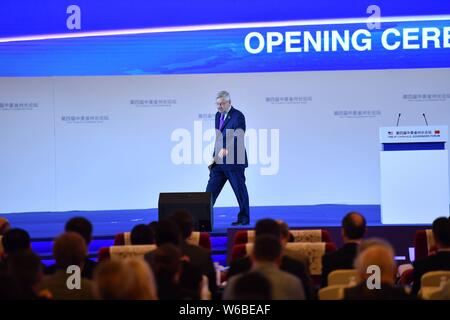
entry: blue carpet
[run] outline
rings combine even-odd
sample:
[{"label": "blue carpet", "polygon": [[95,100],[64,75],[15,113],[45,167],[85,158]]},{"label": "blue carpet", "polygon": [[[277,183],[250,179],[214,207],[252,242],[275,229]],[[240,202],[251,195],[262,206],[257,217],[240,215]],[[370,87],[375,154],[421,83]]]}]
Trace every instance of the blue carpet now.
[{"label": "blue carpet", "polygon": [[[81,211],[55,212],[14,213],[2,215],[10,220],[12,226],[22,228],[28,231],[33,239],[48,239],[53,238],[64,230],[64,223],[73,216],[84,216],[92,222],[94,227],[94,237],[112,236],[119,232],[130,231],[134,225],[141,223],[148,223],[157,219],[157,209],[144,209],[140,210]],[[285,206],[251,207],[251,223],[250,227],[254,227],[257,220],[264,218],[270,218],[281,219],[287,222],[290,227],[316,227],[339,226],[342,218],[347,212],[355,210],[360,212],[366,217],[368,225],[381,226],[380,205],[341,205],[326,204],[322,205],[302,206]],[[238,208],[234,207],[214,208],[214,232],[224,233],[236,219]]]}]

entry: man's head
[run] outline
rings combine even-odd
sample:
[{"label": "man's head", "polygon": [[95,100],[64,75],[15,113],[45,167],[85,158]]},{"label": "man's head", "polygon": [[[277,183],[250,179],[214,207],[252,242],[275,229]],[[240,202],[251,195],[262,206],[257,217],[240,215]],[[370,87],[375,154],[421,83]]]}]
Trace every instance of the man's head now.
[{"label": "man's head", "polygon": [[133,258],[129,258],[124,260],[110,260],[102,262],[95,270],[94,275],[94,294],[97,299],[110,300],[156,300],[156,287],[152,271],[147,264],[141,259]]},{"label": "man's head", "polygon": [[193,221],[192,215],[187,211],[183,210],[179,210],[174,213],[171,217],[171,218],[178,226],[182,233],[183,240],[184,239],[186,239],[190,237],[192,233],[194,224]]},{"label": "man's head", "polygon": [[72,218],[68,221],[67,222],[65,226],[65,231],[68,232],[75,232],[82,236],[85,241],[88,247],[92,239],[93,226],[89,220],[83,217],[75,217],[73,218]]},{"label": "man's head", "polygon": [[272,235],[267,234],[259,236],[255,239],[255,242],[252,254],[252,259],[255,264],[268,263],[274,263],[279,265],[281,261],[282,249],[280,242],[280,238]]},{"label": "man's head", "polygon": [[30,237],[28,233],[24,230],[19,228],[12,228],[7,231],[2,238],[2,242],[4,250],[5,255],[9,255],[24,251],[30,249],[31,245]]},{"label": "man's head", "polygon": [[255,238],[258,238],[259,236],[266,235],[272,235],[280,240],[281,236],[281,229],[279,224],[275,220],[271,219],[262,219],[258,221],[257,222],[255,228]]},{"label": "man's head", "polygon": [[450,248],[450,218],[446,217],[440,217],[436,219],[435,219],[432,225],[433,237],[434,235],[435,242],[438,249]]},{"label": "man's head", "polygon": [[3,236],[10,228],[10,224],[8,220],[6,218],[0,217],[0,236]]},{"label": "man's head", "polygon": [[144,245],[153,244],[154,240],[153,235],[149,226],[145,224],[141,224],[134,226],[132,230],[130,236],[132,246],[133,245]]},{"label": "man's head", "polygon": [[75,232],[65,232],[56,239],[53,246],[53,253],[56,263],[57,267],[64,270],[68,267],[72,265],[76,265],[83,269],[85,259],[87,255],[87,248],[86,243],[82,236]]},{"label": "man's head", "polygon": [[356,212],[350,212],[343,218],[342,223],[342,235],[345,241],[356,241],[362,239],[366,231],[366,221],[364,217],[360,213]]},{"label": "man's head", "polygon": [[360,253],[357,257],[355,261],[355,268],[357,271],[360,279],[365,282],[374,272],[368,268],[372,266],[378,267],[380,271],[380,281],[387,284],[394,285],[395,281],[396,268],[396,264],[394,258],[394,252],[388,248],[384,246],[380,245],[374,245],[369,247]]},{"label": "man's head", "polygon": [[181,239],[181,233],[176,223],[169,219],[167,220],[163,220],[159,221],[156,227],[155,238],[155,242],[158,247],[164,244],[169,243],[179,247]]},{"label": "man's head", "polygon": [[216,99],[216,103],[217,109],[220,113],[227,112],[228,112],[231,106],[231,101],[230,94],[226,91],[221,91],[217,93]]}]

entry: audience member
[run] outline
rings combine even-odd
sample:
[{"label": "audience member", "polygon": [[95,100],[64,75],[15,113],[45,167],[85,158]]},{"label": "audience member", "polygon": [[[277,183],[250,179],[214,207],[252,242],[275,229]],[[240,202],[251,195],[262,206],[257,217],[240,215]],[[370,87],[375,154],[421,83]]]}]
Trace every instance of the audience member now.
[{"label": "audience member", "polygon": [[153,244],[154,242],[154,238],[150,229],[149,225],[143,224],[139,224],[135,226],[134,226],[131,232],[130,236],[131,244],[134,245],[146,245]]},{"label": "audience member", "polygon": [[6,269],[7,259],[8,261],[8,256],[25,251],[31,249],[31,242],[29,234],[25,230],[18,228],[13,228],[7,230],[1,239],[3,251],[0,257],[0,272]]},{"label": "audience member", "polygon": [[195,267],[201,270],[202,274],[208,276],[208,283],[210,292],[215,296],[216,290],[217,289],[215,268],[209,251],[197,245],[192,245],[187,242],[187,240],[192,234],[194,227],[192,216],[188,211],[177,211],[170,217],[178,226],[182,234],[182,238],[180,247],[182,254],[188,257],[191,264]]},{"label": "audience member", "polygon": [[233,290],[231,293],[230,300],[272,300],[272,287],[270,282],[264,275],[257,271],[249,271],[241,275],[236,279]]},{"label": "audience member", "polygon": [[183,271],[183,266],[181,250],[173,244],[168,243],[161,245],[153,252],[152,265],[157,280],[158,296],[160,300],[199,300],[199,294],[198,290],[191,290],[181,285],[181,279]]},{"label": "audience member", "polygon": [[[56,263],[56,270],[54,274],[44,277],[40,288],[48,290],[54,299],[61,300],[83,299],[84,300],[93,298],[92,287],[91,281],[81,276],[81,272],[83,268],[87,252],[86,243],[84,239],[76,232],[65,232],[55,240],[53,248],[53,253]],[[68,286],[69,283],[75,287],[73,289]],[[69,270],[68,267],[74,267],[74,270]],[[76,269],[80,270],[78,275]]]},{"label": "audience member", "polygon": [[[199,298],[201,289],[202,275],[201,270],[194,266],[188,260],[190,259],[186,256],[182,256],[182,270],[179,283],[182,288],[188,291],[194,292]],[[181,241],[181,233],[176,223],[171,220],[160,220],[156,226],[155,241],[158,248],[165,244],[171,244],[175,246],[179,249]],[[153,251],[146,254],[144,258],[153,270],[155,269],[153,259],[156,251]]]},{"label": "audience member", "polygon": [[122,260],[109,260],[102,263],[95,269],[94,276],[93,291],[96,299],[107,300],[157,300],[155,279],[152,271],[144,260],[133,258]]},{"label": "audience member", "polygon": [[[65,228],[65,232],[75,232],[82,236],[85,241],[88,250],[90,244],[92,240],[93,227],[90,221],[83,217],[74,217],[67,221]],[[97,264],[96,262],[89,258],[87,254],[86,255],[82,272],[82,277],[89,279],[92,279],[94,270]],[[56,265],[51,265],[45,268],[45,273],[48,275],[56,273]]]},{"label": "audience member", "polygon": [[353,269],[354,261],[357,254],[358,247],[366,231],[366,220],[362,215],[356,212],[350,212],[343,218],[342,222],[341,233],[344,243],[344,245],[336,251],[325,254],[322,258],[322,277],[321,286],[323,287],[327,286],[328,280],[328,275],[333,271],[343,269]]},{"label": "audience member", "polygon": [[49,295],[38,289],[43,277],[43,271],[41,262],[38,256],[30,250],[22,250],[8,255],[7,267],[0,277],[1,281],[0,286],[0,300],[5,299],[35,300],[49,297]]},{"label": "audience member", "polygon": [[[261,235],[256,238],[252,255],[252,270],[260,273],[270,282],[272,290],[272,296],[274,300],[305,300],[305,295],[302,283],[297,277],[287,272],[280,270],[279,265],[280,267],[282,256],[282,248],[280,242],[280,238],[272,235]],[[236,282],[243,275],[238,275],[229,279],[229,281],[224,293],[224,300],[231,300],[233,297],[234,287]]]},{"label": "audience member", "polygon": [[[348,288],[344,290],[344,299],[349,300],[408,300],[413,297],[406,293],[405,288],[395,286],[395,279],[397,267],[394,258],[394,253],[393,249],[380,245],[373,245],[368,247],[358,255],[355,261],[355,268],[361,281],[358,285]],[[369,268],[376,267],[379,269],[374,271]]]},{"label": "audience member", "polygon": [[300,261],[306,266],[306,270],[309,272],[310,263],[309,258],[309,257],[302,255],[298,252],[291,250],[286,247],[287,243],[292,242],[294,242],[295,238],[294,239],[292,233],[290,233],[288,225],[284,221],[280,220],[277,220],[278,225],[279,223],[281,234],[281,243],[283,250],[283,254],[292,258]]},{"label": "audience member", "polygon": [[414,261],[413,266],[413,275],[414,279],[412,293],[417,294],[421,287],[421,277],[428,272],[444,270],[450,270],[450,218],[446,217],[441,217],[433,221],[432,228],[433,235],[437,249],[437,253],[421,259]]},{"label": "audience member", "polygon": [[[283,252],[280,268],[282,270],[290,273],[299,278],[304,288],[306,297],[309,300],[316,299],[316,294],[310,274],[309,270],[305,264],[298,260],[290,257]],[[255,227],[255,241],[259,236],[266,235],[272,235],[279,239],[281,245],[281,238],[282,238],[280,225],[274,219],[263,219],[258,221]],[[250,270],[252,266],[252,259],[248,256],[232,261],[228,272],[228,276],[229,278],[233,276]]]},{"label": "audience member", "polygon": [[27,231],[19,228],[12,228],[5,232],[4,236],[2,238],[2,242],[5,258],[9,255],[17,253],[22,252],[31,248],[31,244],[30,237]]}]

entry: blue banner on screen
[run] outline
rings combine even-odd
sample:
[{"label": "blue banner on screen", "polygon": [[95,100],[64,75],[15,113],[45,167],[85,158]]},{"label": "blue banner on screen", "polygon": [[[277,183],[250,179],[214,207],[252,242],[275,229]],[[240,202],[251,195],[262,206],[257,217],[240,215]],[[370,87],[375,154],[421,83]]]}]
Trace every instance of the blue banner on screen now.
[{"label": "blue banner on screen", "polygon": [[[247,0],[243,1],[229,0],[212,1],[208,0],[172,0],[160,1],[138,0],[129,1],[91,0],[62,0],[54,1],[44,0],[40,1],[30,0],[1,0],[0,5],[0,37],[21,36],[45,34],[65,33],[143,28],[179,26],[278,21],[353,18],[365,18],[371,14],[378,13],[385,17],[394,17],[440,15],[450,14],[450,5],[448,1],[432,0],[425,2],[421,0],[398,1],[388,0],[379,0],[375,1],[361,0],[342,1],[330,0],[303,1],[299,0]],[[76,28],[71,28],[72,18],[80,18]]]},{"label": "blue banner on screen", "polygon": [[450,20],[439,19],[427,21],[383,22],[378,29],[369,30],[366,23],[303,25],[257,28],[251,27],[221,30],[182,31],[133,34],[93,36],[87,33],[84,37],[19,41],[11,41],[0,43],[0,76],[43,76],[173,74],[293,71],[384,69],[426,68],[450,67]]}]

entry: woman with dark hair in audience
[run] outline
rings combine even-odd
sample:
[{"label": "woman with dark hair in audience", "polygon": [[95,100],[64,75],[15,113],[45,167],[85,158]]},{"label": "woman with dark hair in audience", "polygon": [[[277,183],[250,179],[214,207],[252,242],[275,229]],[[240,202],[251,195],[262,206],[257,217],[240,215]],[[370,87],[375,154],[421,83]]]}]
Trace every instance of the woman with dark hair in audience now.
[{"label": "woman with dark hair in audience", "polygon": [[154,271],[157,284],[157,289],[159,300],[190,300],[199,299],[199,292],[192,291],[182,287],[180,284],[180,279],[183,271],[181,250],[172,244],[167,243],[160,246],[153,252],[152,260],[151,264]]},{"label": "woman with dark hair in audience", "polygon": [[182,239],[179,247],[183,255],[189,258],[189,262],[198,269],[207,277],[209,290],[211,292],[213,299],[217,299],[221,297],[217,294],[216,273],[215,268],[209,251],[197,245],[193,245],[188,242],[188,240],[192,235],[194,228],[194,222],[192,216],[188,211],[183,210],[178,210],[169,218],[176,223],[181,231]]},{"label": "woman with dark hair in audience", "polygon": [[[182,268],[179,277],[179,282],[180,286],[188,291],[194,292],[199,298],[202,281],[202,274],[201,270],[192,264],[187,257],[181,254],[180,244],[182,240],[181,232],[177,224],[171,220],[160,220],[156,227],[155,242],[158,248],[166,244],[171,244],[177,248],[181,262]],[[144,256],[144,258],[150,266],[155,272],[155,276],[158,277],[157,271],[155,269],[154,262],[153,260],[157,251],[151,251]]]}]

